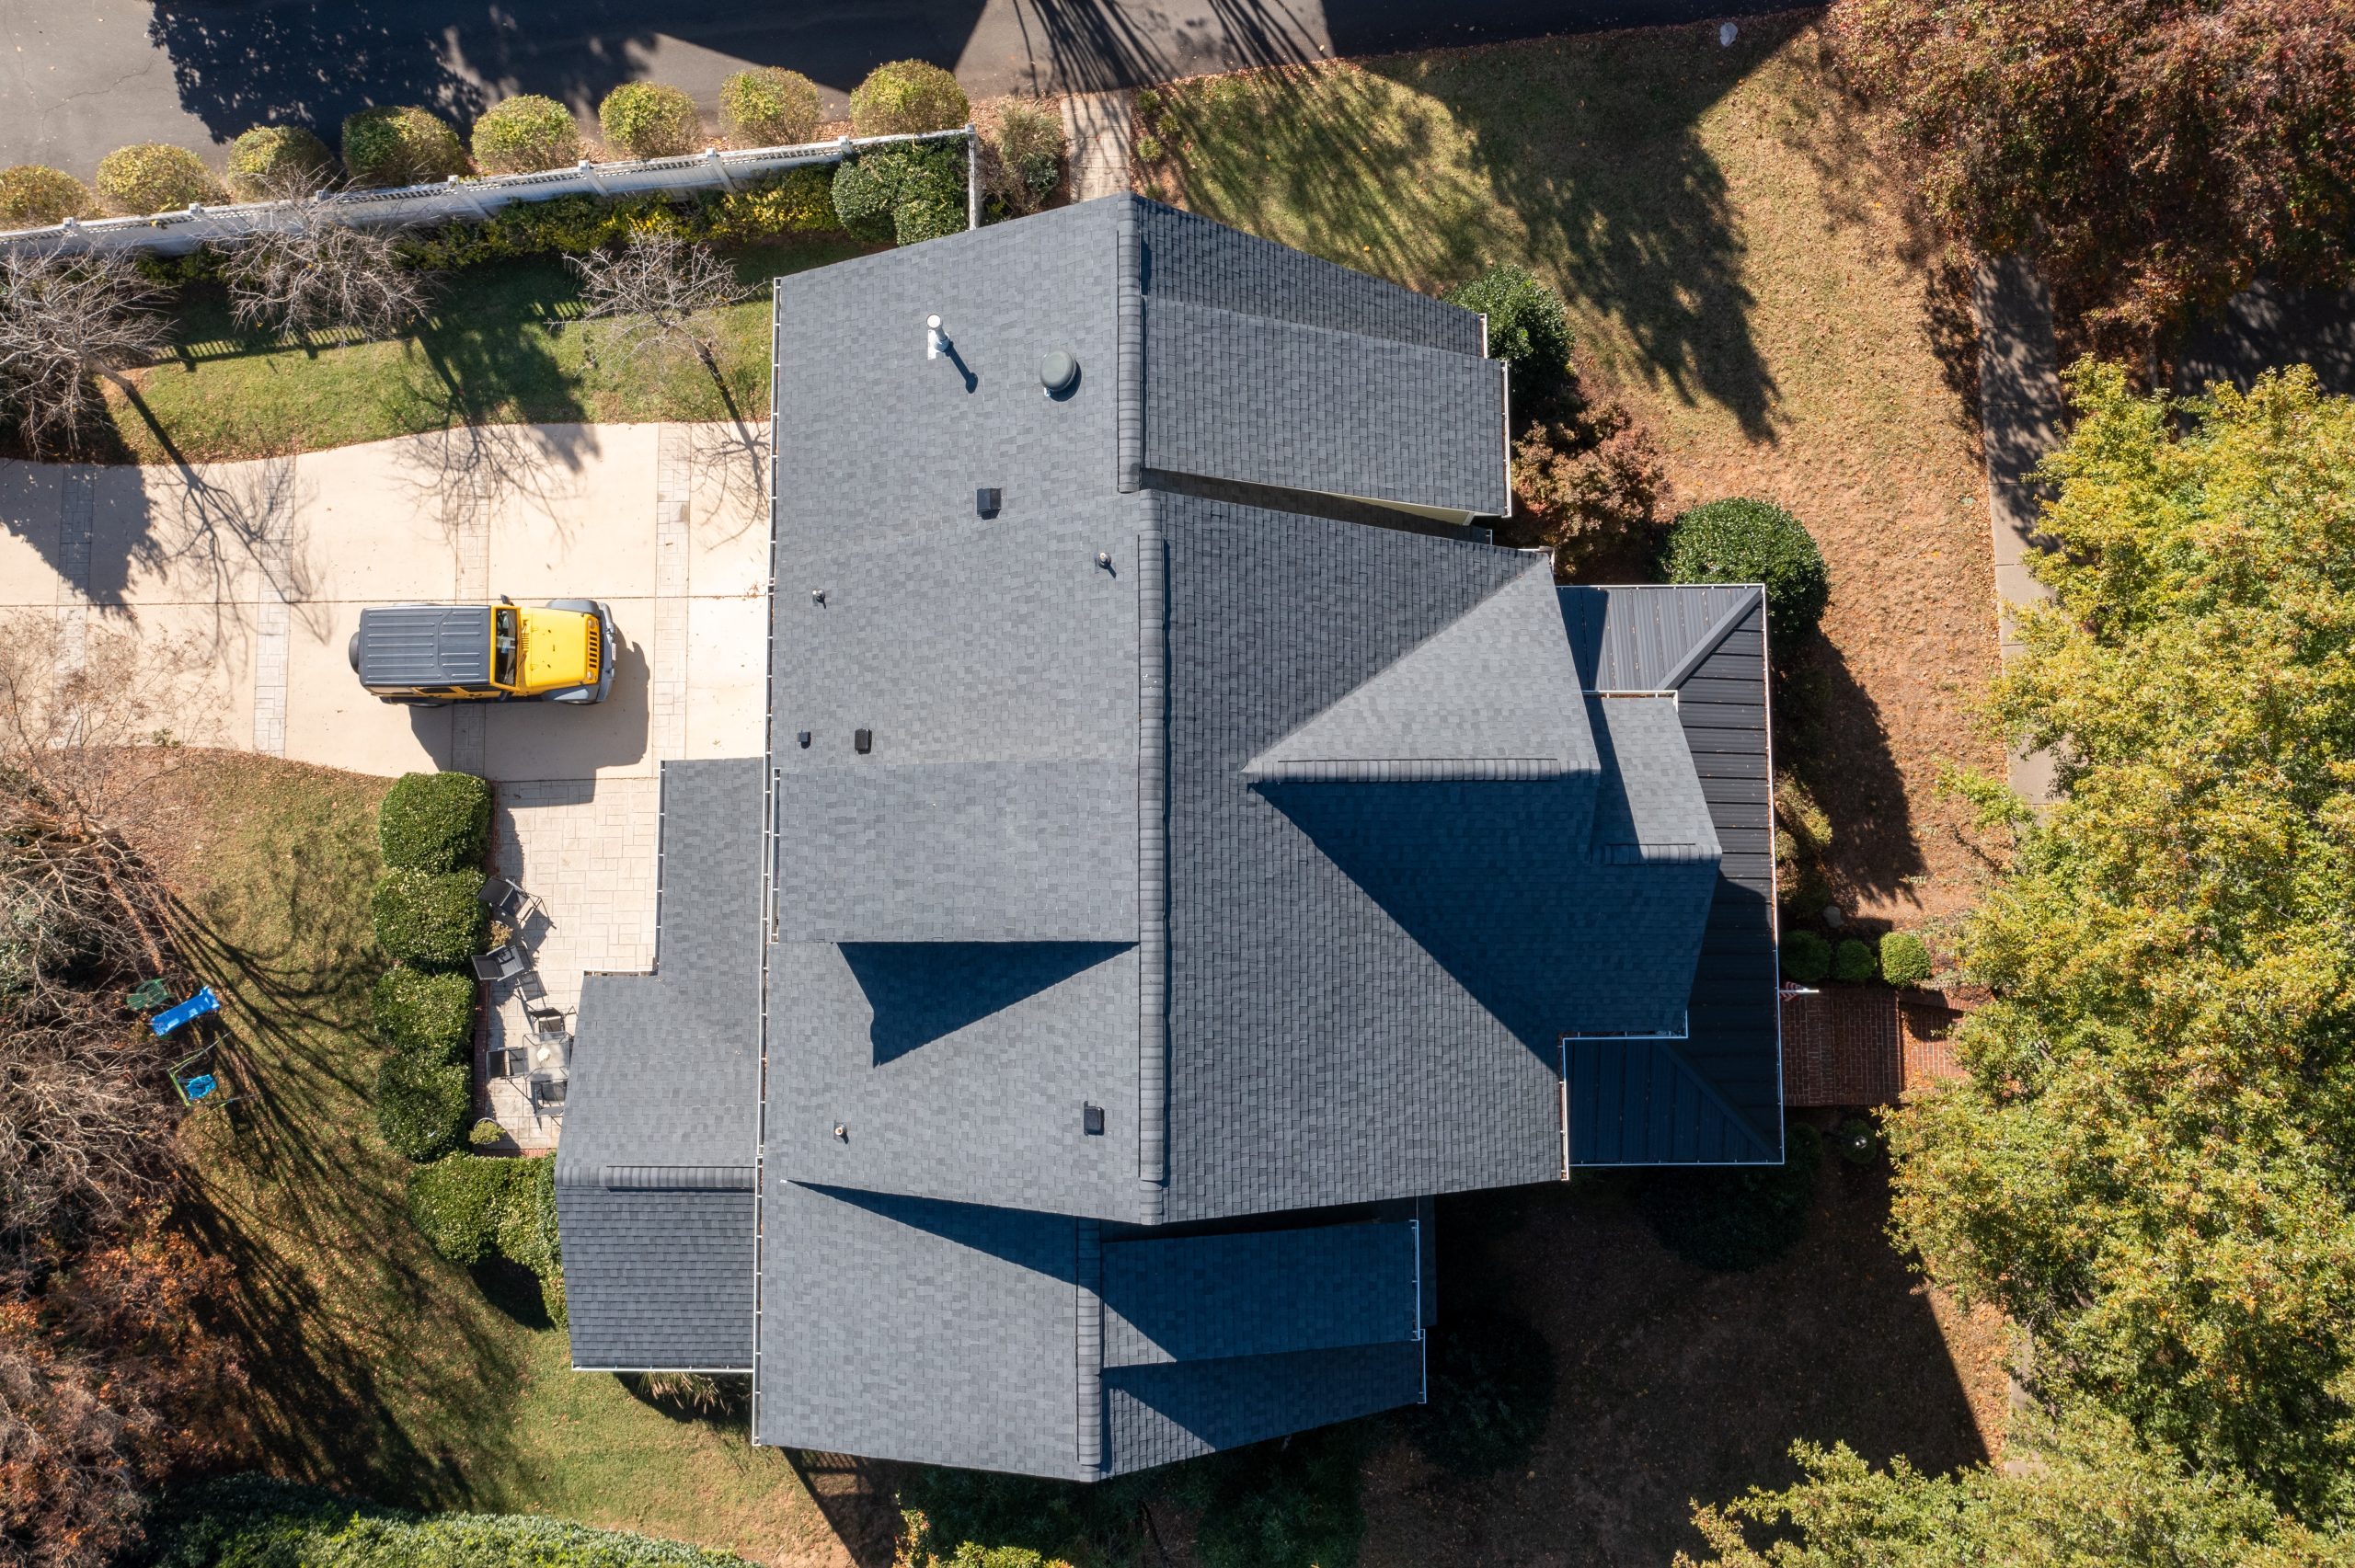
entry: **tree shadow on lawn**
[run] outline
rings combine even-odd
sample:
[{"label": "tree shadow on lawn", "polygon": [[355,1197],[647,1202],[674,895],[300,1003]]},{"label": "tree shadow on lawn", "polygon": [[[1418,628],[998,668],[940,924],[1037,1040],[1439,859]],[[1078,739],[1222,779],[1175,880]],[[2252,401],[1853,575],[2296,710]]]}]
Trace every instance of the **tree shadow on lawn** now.
[{"label": "tree shadow on lawn", "polygon": [[1774,694],[1774,761],[1777,774],[1797,780],[1820,807],[1831,825],[1831,841],[1821,862],[1834,896],[1845,903],[1911,898],[1914,878],[1927,871],[1904,781],[1897,764],[1878,703],[1856,678],[1838,647],[1816,632],[1777,661]]},{"label": "tree shadow on lawn", "polygon": [[1689,1528],[1689,1505],[1796,1479],[1786,1450],[1793,1440],[1845,1441],[1876,1463],[1901,1453],[1933,1474],[1987,1458],[1968,1391],[1920,1285],[1888,1241],[1886,1170],[1822,1172],[1807,1235],[1786,1255],[1750,1273],[1710,1274],[1662,1249],[1626,1198],[1642,1177],[1615,1173],[1553,1185],[1439,1199],[1439,1321],[1495,1316],[1533,1323],[1550,1346],[1559,1377],[1549,1424],[1522,1461],[1488,1480],[1463,1480],[1396,1448],[1376,1460],[1366,1494],[1368,1568],[1394,1562],[1545,1560],[1576,1564],[1657,1562],[1702,1544]]},{"label": "tree shadow on lawn", "polygon": [[408,1219],[404,1163],[374,1142],[369,1102],[378,1052],[363,1030],[366,989],[378,968],[363,901],[349,896],[374,865],[368,849],[328,824],[289,831],[257,848],[271,861],[236,891],[233,916],[217,895],[179,909],[178,938],[191,965],[223,990],[235,1049],[256,1096],[190,1127],[195,1182],[186,1218],[208,1252],[231,1262],[236,1287],[216,1308],[244,1365],[247,1382],[233,1394],[262,1463],[276,1472],[362,1489],[378,1497],[437,1507],[467,1504],[512,1457],[508,1409],[523,1368],[513,1333],[461,1272],[434,1259]]}]

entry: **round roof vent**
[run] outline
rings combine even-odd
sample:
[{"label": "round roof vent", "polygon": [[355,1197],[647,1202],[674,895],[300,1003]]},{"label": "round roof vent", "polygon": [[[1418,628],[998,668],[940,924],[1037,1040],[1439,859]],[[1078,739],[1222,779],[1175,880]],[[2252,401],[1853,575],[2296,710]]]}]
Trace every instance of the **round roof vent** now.
[{"label": "round roof vent", "polygon": [[1056,349],[1045,355],[1040,363],[1040,378],[1046,395],[1050,397],[1058,397],[1067,395],[1076,386],[1080,372],[1079,362],[1071,353]]}]

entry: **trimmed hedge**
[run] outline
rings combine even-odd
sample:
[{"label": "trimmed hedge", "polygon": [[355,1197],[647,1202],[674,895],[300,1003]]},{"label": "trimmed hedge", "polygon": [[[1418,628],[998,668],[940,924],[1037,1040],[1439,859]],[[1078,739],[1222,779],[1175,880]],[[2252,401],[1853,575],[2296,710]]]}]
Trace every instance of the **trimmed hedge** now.
[{"label": "trimmed hedge", "polygon": [[1920,936],[1911,933],[1890,932],[1881,936],[1879,944],[1879,965],[1882,978],[1892,986],[1915,986],[1923,984],[1932,978],[1934,967],[1926,946]]},{"label": "trimmed hedge", "polygon": [[0,169],[0,228],[27,228],[51,226],[69,217],[96,216],[99,209],[95,194],[79,180],[61,170],[36,165],[20,165]]},{"label": "trimmed hedge", "polygon": [[799,73],[774,66],[762,66],[734,73],[725,79],[718,93],[722,124],[730,138],[745,144],[760,146],[798,145],[809,142],[822,116],[819,89],[811,80]]},{"label": "trimmed hedge", "polygon": [[474,978],[463,971],[425,971],[403,967],[386,971],[371,990],[371,1016],[378,1036],[388,1047],[451,1060],[463,1059],[471,1043],[477,992]]},{"label": "trimmed hedge", "polygon": [[510,1180],[519,1162],[454,1152],[446,1154],[408,1173],[408,1203],[412,1222],[437,1254],[460,1266],[472,1266],[490,1259],[499,1250],[500,1219]]},{"label": "trimmed hedge", "polygon": [[386,866],[447,873],[476,868],[483,858],[490,818],[492,792],[487,781],[468,773],[445,772],[434,773],[410,773],[395,781],[380,806],[378,830],[383,860]]},{"label": "trimmed hedge", "polygon": [[1445,293],[1446,303],[1488,315],[1488,344],[1490,356],[1510,362],[1515,391],[1540,394],[1557,391],[1568,383],[1573,338],[1563,302],[1552,288],[1522,268],[1502,264]]},{"label": "trimmed hedge", "polygon": [[121,215],[140,216],[179,210],[197,203],[225,202],[227,193],[201,159],[188,149],[163,143],[144,143],[123,147],[107,155],[98,164],[95,182],[97,193],[109,210]]},{"label": "trimmed hedge", "polygon": [[375,1086],[374,1107],[379,1131],[392,1150],[413,1162],[431,1161],[448,1153],[461,1143],[472,1105],[469,1067],[415,1052],[395,1052],[380,1065]]},{"label": "trimmed hedge", "polygon": [[412,264],[437,271],[520,257],[552,253],[580,254],[639,233],[669,234],[697,242],[729,244],[754,243],[790,234],[837,231],[842,227],[832,200],[833,170],[821,166],[793,168],[728,192],[704,192],[679,203],[650,194],[607,200],[585,194],[510,204],[486,222],[464,221],[414,235],[402,240],[402,254]]},{"label": "trimmed hedge", "polygon": [[240,200],[260,200],[316,190],[327,184],[335,168],[334,156],[317,136],[304,128],[290,126],[256,126],[240,134],[232,144],[226,161],[226,182]]},{"label": "trimmed hedge", "polygon": [[543,1299],[552,1322],[566,1322],[559,1238],[555,1200],[553,1158],[509,1159],[454,1151],[411,1173],[407,1192],[412,1221],[437,1253],[454,1264],[471,1267],[500,1256],[532,1272],[540,1282]]},{"label": "trimmed hedge", "polygon": [[1679,583],[1728,582],[1764,584],[1771,630],[1786,650],[1817,628],[1829,598],[1828,570],[1816,543],[1794,516],[1778,506],[1754,499],[1734,498],[1703,504],[1683,513],[1669,525],[1664,563],[1670,580]]},{"label": "trimmed hedge", "polygon": [[500,174],[536,172],[575,166],[583,153],[579,129],[570,111],[556,100],[544,95],[523,94],[500,100],[483,114],[472,127],[471,144],[475,163],[487,173]]},{"label": "trimmed hedge", "polygon": [[903,60],[878,64],[849,96],[850,115],[855,134],[862,136],[918,133],[951,130],[971,121],[971,102],[950,72],[923,60]]},{"label": "trimmed hedge", "polygon": [[1804,1234],[1822,1155],[1821,1135],[1803,1123],[1786,1124],[1784,1163],[1778,1167],[1665,1169],[1650,1172],[1637,1196],[1637,1206],[1662,1243],[1689,1262],[1717,1271],[1740,1271],[1758,1267],[1782,1254]]},{"label": "trimmed hedge", "polygon": [[965,226],[964,160],[942,146],[915,145],[892,147],[865,154],[838,165],[833,180],[833,204],[844,227],[858,237],[904,246],[961,231]]},{"label": "trimmed hedge", "polygon": [[533,1516],[454,1514],[421,1516],[258,1475],[242,1475],[200,1484],[172,1499],[155,1526],[155,1568],[751,1568],[740,1557],[679,1543]]},{"label": "trimmed hedge", "polygon": [[454,127],[419,106],[366,108],[346,118],[341,128],[342,160],[354,184],[389,188],[425,182],[470,172],[465,149]]},{"label": "trimmed hedge", "polygon": [[1833,949],[1828,939],[1811,930],[1797,930],[1785,933],[1780,941],[1780,960],[1782,968],[1790,979],[1803,985],[1817,984],[1830,976],[1833,960]]},{"label": "trimmed hedge", "polygon": [[605,97],[598,110],[601,130],[609,145],[630,157],[643,158],[676,155],[697,151],[702,143],[702,125],[691,96],[677,87],[645,82],[631,82],[616,86]]},{"label": "trimmed hedge", "polygon": [[1833,951],[1832,976],[1837,980],[1849,983],[1869,982],[1878,978],[1878,957],[1872,945],[1858,938],[1847,938],[1840,941]]},{"label": "trimmed hedge", "polygon": [[455,967],[481,951],[488,916],[478,897],[484,880],[478,872],[435,873],[408,868],[394,868],[381,878],[372,896],[372,919],[377,942],[389,957],[416,966]]}]

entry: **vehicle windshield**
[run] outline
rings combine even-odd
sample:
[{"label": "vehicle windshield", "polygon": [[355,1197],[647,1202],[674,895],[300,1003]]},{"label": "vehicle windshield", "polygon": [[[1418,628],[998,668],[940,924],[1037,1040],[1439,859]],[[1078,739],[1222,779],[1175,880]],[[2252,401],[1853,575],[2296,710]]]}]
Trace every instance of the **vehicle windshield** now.
[{"label": "vehicle windshield", "polygon": [[511,688],[517,685],[519,636],[517,612],[511,608],[499,608],[494,611],[493,648],[493,681],[499,686]]}]

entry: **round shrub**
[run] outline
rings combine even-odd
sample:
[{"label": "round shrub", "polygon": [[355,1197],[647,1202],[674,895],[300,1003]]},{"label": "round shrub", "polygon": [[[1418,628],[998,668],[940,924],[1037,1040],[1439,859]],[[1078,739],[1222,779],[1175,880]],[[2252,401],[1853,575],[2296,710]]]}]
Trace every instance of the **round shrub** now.
[{"label": "round shrub", "polygon": [[740,71],[724,79],[718,98],[723,126],[731,139],[745,145],[778,146],[804,144],[810,139],[822,115],[819,91],[813,81],[801,74],[772,65]]},{"label": "round shrub", "polygon": [[405,774],[390,787],[379,809],[379,842],[385,865],[441,872],[472,869],[482,861],[489,820],[492,790],[487,781],[468,773],[448,773]]},{"label": "round shrub", "polygon": [[109,211],[123,215],[144,215],[180,210],[197,203],[217,203],[226,200],[226,193],[197,155],[185,148],[161,143],[144,143],[118,149],[100,160],[96,174],[96,190]]},{"label": "round shrub", "polygon": [[1815,542],[1795,517],[1778,506],[1752,499],[1734,498],[1703,504],[1681,514],[1670,524],[1664,563],[1671,582],[1763,583],[1771,628],[1786,647],[1817,628],[1829,597],[1828,570]]},{"label": "round shrub", "polygon": [[1879,1142],[1876,1128],[1870,1120],[1858,1116],[1845,1119],[1832,1137],[1832,1146],[1842,1161],[1849,1165],[1861,1168],[1873,1164],[1879,1153]]},{"label": "round shrub", "polygon": [[1407,1410],[1407,1424],[1417,1448],[1429,1461],[1462,1475],[1485,1475],[1522,1463],[1542,1436],[1554,1402],[1557,1377],[1550,1347],[1538,1331],[1518,1318],[1472,1313],[1446,1316],[1429,1334],[1428,1401]]},{"label": "round shrub", "polygon": [[1850,983],[1868,982],[1878,978],[1878,959],[1872,945],[1858,938],[1844,938],[1836,944],[1832,959],[1832,979]]},{"label": "round shrub", "polygon": [[393,187],[437,180],[470,171],[465,150],[454,128],[426,109],[412,106],[366,108],[344,119],[341,132],[342,157],[346,169],[355,184],[374,187]]},{"label": "round shrub", "polygon": [[1008,98],[999,106],[997,122],[988,141],[986,190],[1017,213],[1038,212],[1060,184],[1067,150],[1061,118],[1033,99]]},{"label": "round shrub", "polygon": [[1882,935],[1879,944],[1879,966],[1882,978],[1893,986],[1918,986],[1929,980],[1933,973],[1933,964],[1925,944],[1919,936],[1911,933],[1892,932]]},{"label": "round shrub", "polygon": [[1503,264],[1445,293],[1447,303],[1487,315],[1488,354],[1510,362],[1515,390],[1541,394],[1557,390],[1568,381],[1572,336],[1561,298],[1552,288],[1521,267]]},{"label": "round shrub", "polygon": [[843,226],[860,238],[908,245],[964,228],[964,162],[944,147],[898,146],[864,154],[837,166],[833,188],[833,205]]},{"label": "round shrub", "polygon": [[477,988],[471,975],[457,971],[427,971],[396,967],[381,977],[371,991],[371,1016],[378,1036],[387,1047],[446,1059],[462,1059],[472,1039]]},{"label": "round shrub", "polygon": [[98,212],[96,197],[81,181],[61,170],[35,165],[18,165],[0,170],[0,229],[44,227],[61,223],[65,217],[90,217]]},{"label": "round shrub", "polygon": [[459,1146],[472,1105],[470,1073],[466,1066],[412,1052],[395,1052],[379,1068],[375,1088],[375,1113],[379,1130],[388,1147],[405,1158],[419,1162],[434,1160]]},{"label": "round shrub", "polygon": [[240,200],[258,200],[308,194],[326,186],[332,173],[335,160],[326,146],[310,130],[291,126],[256,126],[240,134],[232,144],[226,161],[226,183]]},{"label": "round shrub", "polygon": [[396,867],[384,875],[372,895],[372,918],[377,942],[387,956],[405,964],[454,967],[479,952],[487,925],[487,911],[478,898],[483,880],[479,874],[464,872],[440,873]]},{"label": "round shrub", "polygon": [[878,64],[849,96],[850,115],[855,133],[860,136],[918,133],[948,130],[967,124],[971,115],[969,99],[949,71],[921,60],[905,60]]},{"label": "round shrub", "polygon": [[677,155],[696,151],[702,143],[702,126],[692,97],[678,87],[635,81],[619,86],[608,94],[599,109],[599,122],[605,140],[615,149],[635,158]]},{"label": "round shrub", "polygon": [[1786,1126],[1784,1163],[1778,1167],[1664,1169],[1649,1173],[1638,1194],[1637,1206],[1661,1242],[1687,1261],[1714,1270],[1735,1271],[1758,1267],[1785,1253],[1804,1233],[1822,1154],[1821,1134],[1801,1123]]},{"label": "round shrub", "polygon": [[1797,930],[1785,933],[1780,941],[1780,958],[1782,968],[1790,979],[1803,985],[1811,985],[1821,982],[1830,975],[1833,960],[1832,945],[1825,937],[1812,931]]},{"label": "round shrub", "polygon": [[486,1117],[477,1120],[467,1131],[466,1141],[470,1148],[479,1150],[492,1148],[503,1141],[507,1134],[495,1119]]},{"label": "round shrub", "polygon": [[409,1173],[407,1186],[408,1209],[414,1225],[438,1255],[464,1267],[488,1261],[497,1252],[500,1213],[520,1162],[460,1153],[449,1153]]},{"label": "round shrub", "polygon": [[557,101],[543,95],[524,94],[506,98],[489,108],[475,123],[470,138],[475,163],[487,173],[500,174],[534,172],[571,166],[581,157],[582,144],[572,113]]}]

